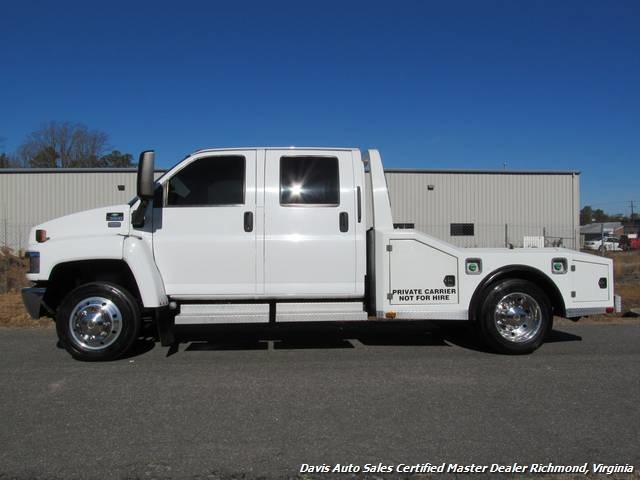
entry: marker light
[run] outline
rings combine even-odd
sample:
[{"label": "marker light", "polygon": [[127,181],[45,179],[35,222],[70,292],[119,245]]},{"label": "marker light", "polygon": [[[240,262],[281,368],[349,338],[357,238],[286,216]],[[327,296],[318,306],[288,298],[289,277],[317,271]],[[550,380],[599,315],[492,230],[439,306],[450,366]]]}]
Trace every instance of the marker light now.
[{"label": "marker light", "polygon": [[553,275],[554,274],[563,274],[567,273],[568,269],[567,268],[567,259],[565,258],[553,258],[552,261],[551,267]]},{"label": "marker light", "polygon": [[35,233],[35,239],[38,243],[42,243],[48,240],[47,234],[46,230],[38,229],[37,229]]},{"label": "marker light", "polygon": [[465,260],[465,268],[466,274],[472,275],[476,275],[482,273],[482,260],[478,258],[470,258]]}]

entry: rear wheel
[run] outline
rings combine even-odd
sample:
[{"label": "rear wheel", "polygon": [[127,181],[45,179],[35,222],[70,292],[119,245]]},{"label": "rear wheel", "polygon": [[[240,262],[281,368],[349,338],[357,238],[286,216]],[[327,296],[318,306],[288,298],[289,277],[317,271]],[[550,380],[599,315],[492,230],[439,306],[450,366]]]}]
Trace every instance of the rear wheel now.
[{"label": "rear wheel", "polygon": [[132,347],[139,333],[141,324],[140,311],[137,303],[131,294],[118,285],[102,282],[96,282],[83,285],[70,292],[62,302],[56,316],[57,333],[61,343],[75,359],[87,361],[101,361],[115,359],[123,355]]},{"label": "rear wheel", "polygon": [[483,336],[487,343],[496,350],[503,353],[516,354],[530,353],[539,347],[547,335],[551,331],[553,318],[550,303],[544,292],[533,283],[518,279],[510,279],[498,283],[490,287],[480,308],[478,323]]}]

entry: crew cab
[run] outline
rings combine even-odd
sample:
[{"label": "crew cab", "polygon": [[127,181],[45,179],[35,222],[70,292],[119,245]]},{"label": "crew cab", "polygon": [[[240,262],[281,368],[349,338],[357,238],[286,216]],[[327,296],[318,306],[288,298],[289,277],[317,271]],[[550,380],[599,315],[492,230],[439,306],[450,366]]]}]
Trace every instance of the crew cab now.
[{"label": "crew cab", "polygon": [[574,318],[613,311],[614,301],[612,260],[563,248],[495,249],[463,249],[414,229],[394,229],[389,197],[379,151],[347,148],[236,148],[197,150],[154,182],[154,152],[142,152],[138,166],[137,195],[130,203],[94,209],[51,220],[31,229],[28,251],[30,287],[23,290],[24,304],[34,319],[44,315],[55,319],[59,340],[74,358],[82,360],[110,360],[126,354],[137,339],[143,318],[155,322],[162,345],[172,344],[175,326],[218,324],[290,324],[300,322],[361,322],[365,325],[421,320],[469,321],[491,348],[504,353],[529,353],[539,347],[552,327],[553,315]]}]

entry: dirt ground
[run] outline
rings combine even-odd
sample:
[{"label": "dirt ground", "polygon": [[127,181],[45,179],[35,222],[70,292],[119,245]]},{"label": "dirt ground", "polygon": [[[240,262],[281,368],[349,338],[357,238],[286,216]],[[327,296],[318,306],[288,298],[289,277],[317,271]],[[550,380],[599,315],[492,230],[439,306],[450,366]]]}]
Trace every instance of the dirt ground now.
[{"label": "dirt ground", "polygon": [[[0,288],[4,286],[7,293],[0,293],[0,327],[17,328],[31,327],[36,328],[54,328],[53,322],[47,318],[36,320],[31,319],[24,309],[19,291],[20,287],[28,285],[23,275],[27,268],[24,260],[12,255],[6,251],[2,251],[0,267]],[[619,324],[640,323],[640,317],[635,318],[628,316],[629,309],[640,309],[640,250],[631,252],[625,252],[607,253],[614,261],[615,293],[622,296],[623,314],[590,317],[581,319],[580,323],[606,323]],[[559,325],[572,324],[570,320],[557,318],[554,324]]]},{"label": "dirt ground", "polygon": [[22,302],[21,295],[16,292],[11,292],[0,294],[0,326],[5,327],[25,327],[48,328],[53,328],[54,324],[51,319],[44,317],[38,320],[33,320],[25,310]]}]

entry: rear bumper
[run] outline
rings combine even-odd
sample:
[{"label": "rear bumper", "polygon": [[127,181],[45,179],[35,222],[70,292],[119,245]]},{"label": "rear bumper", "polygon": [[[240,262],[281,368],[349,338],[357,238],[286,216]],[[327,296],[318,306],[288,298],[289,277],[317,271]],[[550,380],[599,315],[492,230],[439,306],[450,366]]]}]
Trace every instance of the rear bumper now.
[{"label": "rear bumper", "polygon": [[597,315],[602,315],[610,313],[621,313],[622,309],[622,298],[618,295],[614,295],[614,303],[613,307],[606,307],[584,308],[571,308],[566,310],[565,318],[573,319],[583,317]]},{"label": "rear bumper", "polygon": [[566,318],[577,318],[596,315],[601,315],[606,314],[606,307],[599,307],[597,308],[574,308],[566,310]]},{"label": "rear bumper", "polygon": [[43,298],[46,292],[46,288],[38,287],[30,287],[21,289],[22,299],[26,309],[29,314],[33,319],[37,319],[41,317],[41,312],[44,306],[43,302]]}]

